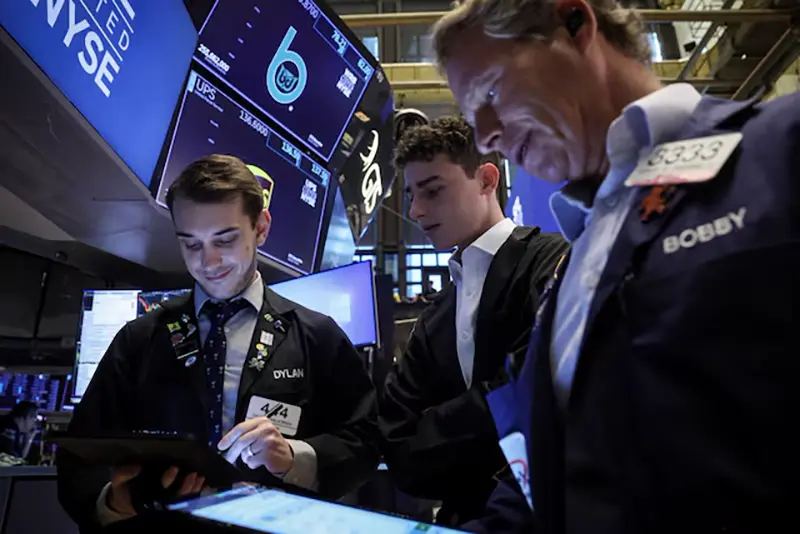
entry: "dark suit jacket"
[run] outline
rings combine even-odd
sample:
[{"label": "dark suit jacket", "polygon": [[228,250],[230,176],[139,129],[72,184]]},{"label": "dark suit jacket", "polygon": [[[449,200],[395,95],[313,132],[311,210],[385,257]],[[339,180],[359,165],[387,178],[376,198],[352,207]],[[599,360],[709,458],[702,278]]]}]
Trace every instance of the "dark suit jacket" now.
[{"label": "dark suit jacket", "polygon": [[[489,400],[501,436],[519,430],[527,439],[531,494],[540,533],[633,534],[671,532],[771,532],[779,522],[796,523],[794,512],[800,499],[800,437],[794,423],[800,410],[800,364],[796,337],[800,321],[800,92],[762,105],[704,98],[679,139],[690,139],[730,132],[742,132],[741,144],[715,178],[705,183],[679,185],[664,214],[644,223],[638,209],[650,188],[641,189],[613,247],[590,309],[586,331],[566,413],[557,407],[552,385],[549,350],[558,283],[544,300],[524,363],[510,389],[494,391]],[[495,514],[476,530],[513,533],[515,513],[528,505],[501,486],[492,505]],[[742,220],[736,225],[730,213]]]},{"label": "dark suit jacket", "polygon": [[[245,362],[242,373],[236,415],[236,424],[244,420],[250,399],[257,396],[297,406],[302,409],[295,439],[305,440],[317,453],[319,492],[325,498],[338,498],[362,484],[372,475],[378,463],[377,409],[374,390],[363,360],[342,331],[330,318],[302,307],[266,289],[264,305],[260,313],[247,361],[255,357],[260,331],[273,333],[274,339],[266,365],[260,369]],[[162,307],[129,323],[118,333],[101,362],[81,402],[75,412],[68,430],[77,435],[99,435],[141,430],[162,430],[194,435],[202,443],[206,443],[208,393],[201,359],[189,366],[175,354],[168,325],[181,321],[181,317],[194,318],[193,296],[189,295],[168,301]],[[110,474],[108,469],[92,467],[59,450],[58,465],[59,499],[67,512],[86,532],[96,526],[96,501]],[[281,482],[262,467],[254,471],[241,466],[252,480],[271,486],[280,486]],[[272,371],[280,369],[303,369],[303,377],[279,380]],[[265,316],[281,321],[281,328],[274,326]]]},{"label": "dark suit jacket", "polygon": [[483,395],[502,377],[503,362],[508,351],[525,351],[539,294],[568,246],[565,240],[556,234],[541,234],[538,228],[518,227],[495,255],[484,283],[475,330],[475,352],[473,387],[467,389],[462,376],[456,349],[456,288],[452,283],[420,317],[410,338],[406,352],[386,379],[385,398],[380,407],[380,426],[385,439],[384,452],[390,473],[400,489],[414,496],[445,501],[439,519],[449,516],[448,523],[457,523],[480,515],[484,505],[495,484],[494,475],[506,465],[497,443],[497,435]]}]

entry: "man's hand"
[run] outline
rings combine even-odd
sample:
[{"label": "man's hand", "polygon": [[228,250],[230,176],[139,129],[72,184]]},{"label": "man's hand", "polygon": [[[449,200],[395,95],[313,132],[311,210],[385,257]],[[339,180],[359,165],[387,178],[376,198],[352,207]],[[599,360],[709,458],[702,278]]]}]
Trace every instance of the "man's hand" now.
[{"label": "man's hand", "polygon": [[[129,484],[141,471],[141,466],[128,466],[117,469],[111,477],[111,486],[107,498],[107,505],[113,511],[121,515],[130,516],[137,515],[132,503]],[[204,486],[205,478],[195,473],[191,473],[185,477],[178,493],[179,497],[200,493]],[[161,483],[164,488],[169,488],[175,483],[180,470],[176,467],[171,467],[162,475]]]},{"label": "man's hand", "polygon": [[266,416],[250,419],[239,424],[235,427],[222,438],[218,445],[219,450],[226,451],[225,456],[230,463],[234,463],[240,457],[245,464],[253,470],[263,465],[271,473],[277,476],[285,475],[292,467],[294,463],[294,456],[290,445]]}]

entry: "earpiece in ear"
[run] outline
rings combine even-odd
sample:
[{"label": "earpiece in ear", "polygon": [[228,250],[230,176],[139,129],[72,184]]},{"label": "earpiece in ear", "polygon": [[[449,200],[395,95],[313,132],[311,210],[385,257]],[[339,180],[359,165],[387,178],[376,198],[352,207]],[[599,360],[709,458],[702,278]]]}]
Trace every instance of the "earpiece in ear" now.
[{"label": "earpiece in ear", "polygon": [[585,20],[584,14],[583,10],[576,8],[568,14],[565,20],[565,26],[567,30],[571,37],[575,37],[582,26]]}]

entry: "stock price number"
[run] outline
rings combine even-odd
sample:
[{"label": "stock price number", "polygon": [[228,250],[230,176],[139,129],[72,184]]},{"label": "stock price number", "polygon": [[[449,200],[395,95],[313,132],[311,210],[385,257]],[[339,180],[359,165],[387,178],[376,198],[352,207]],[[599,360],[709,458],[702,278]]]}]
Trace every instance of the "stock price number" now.
[{"label": "stock price number", "polygon": [[204,44],[200,44],[198,49],[205,59],[216,67],[222,72],[227,74],[230,69],[230,65],[228,64],[217,55],[213,52]]},{"label": "stock price number", "polygon": [[296,162],[300,159],[300,150],[295,147],[286,141],[282,141],[282,150],[288,155]]},{"label": "stock price number", "polygon": [[308,0],[298,0],[298,3],[315,19],[319,17],[319,13],[318,9],[312,1]]},{"label": "stock price number", "polygon": [[248,125],[253,129],[265,137],[269,136],[269,130],[266,125],[265,125],[255,118],[250,114],[244,110],[240,110],[240,120],[241,120]]},{"label": "stock price number", "polygon": [[358,62],[358,67],[362,72],[367,80],[372,76],[373,70],[372,66],[364,59],[360,58]]},{"label": "stock price number", "polygon": [[329,172],[317,163],[312,163],[312,173],[317,176],[323,181],[323,185],[327,185],[330,176]]}]

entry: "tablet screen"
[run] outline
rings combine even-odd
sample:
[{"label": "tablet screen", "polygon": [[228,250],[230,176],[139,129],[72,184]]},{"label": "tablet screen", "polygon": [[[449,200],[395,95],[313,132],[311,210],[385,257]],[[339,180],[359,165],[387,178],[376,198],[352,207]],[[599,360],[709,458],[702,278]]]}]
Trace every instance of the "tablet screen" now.
[{"label": "tablet screen", "polygon": [[255,486],[248,486],[168,506],[171,510],[189,513],[195,516],[271,534],[367,534],[412,534],[416,533],[437,534],[446,534],[462,532],[417,522],[413,520],[374,512]]}]

